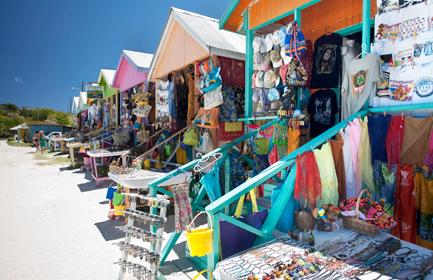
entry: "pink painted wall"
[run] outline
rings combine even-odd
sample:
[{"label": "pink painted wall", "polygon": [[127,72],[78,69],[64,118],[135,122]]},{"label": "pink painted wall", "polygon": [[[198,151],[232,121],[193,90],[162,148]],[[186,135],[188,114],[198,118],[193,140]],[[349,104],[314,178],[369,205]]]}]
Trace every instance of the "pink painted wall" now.
[{"label": "pink painted wall", "polygon": [[152,79],[157,79],[166,75],[172,71],[177,70],[195,61],[209,56],[209,52],[200,45],[189,33],[184,30],[182,26],[175,21],[173,21],[172,27],[167,35],[166,39],[160,53],[152,74]]},{"label": "pink painted wall", "polygon": [[129,89],[139,84],[147,81],[148,75],[148,70],[139,70],[132,64],[122,55],[121,61],[117,70],[115,79],[113,83],[113,87],[120,89],[120,91],[124,91]]}]

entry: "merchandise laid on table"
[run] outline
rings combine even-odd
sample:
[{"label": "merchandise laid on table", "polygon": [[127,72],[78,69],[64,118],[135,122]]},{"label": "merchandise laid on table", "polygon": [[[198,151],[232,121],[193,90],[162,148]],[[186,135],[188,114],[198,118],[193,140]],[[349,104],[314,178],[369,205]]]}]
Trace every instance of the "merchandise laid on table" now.
[{"label": "merchandise laid on table", "polygon": [[400,240],[384,233],[374,238],[370,238],[364,235],[348,232],[344,232],[338,235],[315,233],[315,244],[309,244],[290,238],[280,238],[253,248],[246,252],[219,262],[214,274],[216,279],[222,280],[241,279],[327,279],[383,279],[397,278],[402,279],[420,279],[433,276],[429,273],[433,267],[433,256],[430,251]]}]

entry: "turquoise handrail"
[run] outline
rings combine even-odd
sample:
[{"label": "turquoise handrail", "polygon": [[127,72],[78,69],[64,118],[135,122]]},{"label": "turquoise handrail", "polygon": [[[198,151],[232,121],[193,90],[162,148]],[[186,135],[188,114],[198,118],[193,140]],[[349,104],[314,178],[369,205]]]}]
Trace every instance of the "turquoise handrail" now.
[{"label": "turquoise handrail", "polygon": [[341,122],[305,144],[296,150],[261,172],[257,175],[237,187],[229,193],[224,195],[206,207],[205,210],[212,214],[219,212],[225,207],[238,200],[243,195],[247,193],[252,189],[262,184],[272,177],[291,165],[296,156],[301,154],[307,151],[312,150],[325,142],[336,134],[342,129],[351,121],[356,118],[365,116],[368,112],[367,110],[363,110],[352,115],[347,119]]}]

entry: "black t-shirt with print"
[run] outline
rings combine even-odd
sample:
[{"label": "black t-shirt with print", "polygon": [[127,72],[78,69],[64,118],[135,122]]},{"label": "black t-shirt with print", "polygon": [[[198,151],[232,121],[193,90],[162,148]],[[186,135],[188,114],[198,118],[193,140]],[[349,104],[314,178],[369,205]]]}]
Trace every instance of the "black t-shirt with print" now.
[{"label": "black t-shirt with print", "polygon": [[313,69],[311,83],[311,88],[334,88],[338,87],[339,77],[341,66],[341,52],[342,38],[338,33],[333,33],[329,35],[324,35],[317,39],[314,45],[313,65]]},{"label": "black t-shirt with print", "polygon": [[335,116],[338,112],[338,107],[335,92],[329,89],[324,90],[320,90],[313,94],[309,99],[308,106],[307,110],[310,115],[310,136],[315,137],[319,135],[328,129],[335,125]]}]

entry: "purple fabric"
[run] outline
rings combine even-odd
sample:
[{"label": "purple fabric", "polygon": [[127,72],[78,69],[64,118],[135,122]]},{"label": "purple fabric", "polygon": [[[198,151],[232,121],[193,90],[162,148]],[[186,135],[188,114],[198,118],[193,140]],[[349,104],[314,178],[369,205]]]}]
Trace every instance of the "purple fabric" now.
[{"label": "purple fabric", "polygon": [[[221,249],[222,257],[223,259],[227,258],[244,250],[251,248],[257,236],[250,232],[234,225],[229,222],[225,221],[220,221],[220,227]],[[259,212],[253,213],[245,217],[238,218],[238,220],[256,228],[259,229],[261,228],[268,214],[267,209]]]}]

